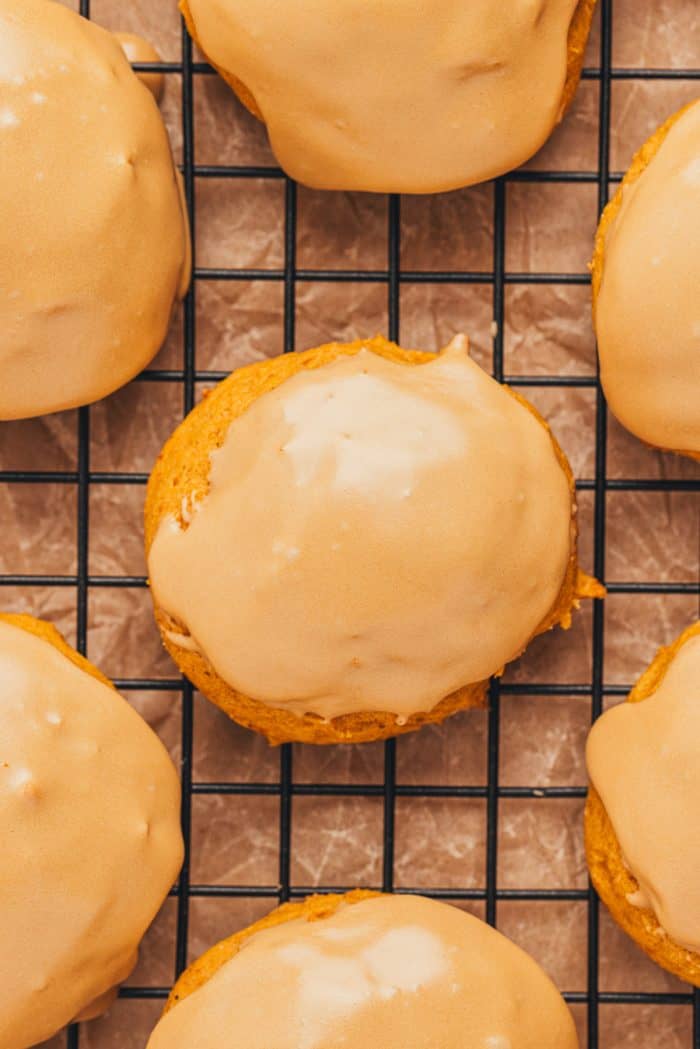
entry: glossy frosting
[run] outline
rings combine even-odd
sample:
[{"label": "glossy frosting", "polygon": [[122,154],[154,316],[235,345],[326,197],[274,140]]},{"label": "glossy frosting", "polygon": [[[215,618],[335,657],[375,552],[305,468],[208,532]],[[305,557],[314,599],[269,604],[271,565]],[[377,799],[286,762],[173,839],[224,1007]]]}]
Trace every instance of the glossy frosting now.
[{"label": "glossy frosting", "polygon": [[520,652],[557,601],[571,551],[571,495],[548,432],[532,413],[469,359],[465,337],[459,337],[440,355],[422,366],[393,363],[365,350],[314,370],[304,370],[260,397],[229,426],[223,446],[212,454],[208,495],[191,500],[183,520],[163,517],[150,550],[149,569],[154,601],[183,628],[170,639],[201,651],[226,683],[246,695],[299,714],[311,712],[327,718],[363,710],[390,711],[401,717],[430,708],[457,688],[487,678]]},{"label": "glossy frosting", "polygon": [[640,177],[624,189],[623,203],[606,236],[602,282],[596,305],[596,321],[603,387],[612,410],[625,427],[648,443],[668,449],[700,453],[700,198],[700,101],[679,118]]},{"label": "glossy frosting", "polygon": [[0,822],[3,846],[0,852],[0,1044],[3,1049],[24,1049],[48,1038],[75,1017],[95,1015],[110,1004],[114,987],[128,976],[136,961],[138,944],[174,881],[183,858],[179,823],[179,784],[175,769],[158,738],[118,693],[74,665],[50,643],[15,626],[0,621]]},{"label": "glossy frosting", "polygon": [[311,922],[299,919],[255,933],[205,984],[166,1014],[154,1031],[147,1049],[364,1049],[576,1049],[578,1043],[570,1013],[556,989],[532,959],[485,923],[455,908],[419,897],[387,896],[341,906],[332,917]]},{"label": "glossy frosting", "polygon": [[639,885],[639,891],[628,898],[632,904],[652,909],[660,925],[675,942],[697,952],[700,948],[700,820],[700,637],[693,636],[681,646],[654,694],[641,702],[622,703],[606,712],[594,725],[587,746],[587,762],[591,780],[601,798],[628,867]]},{"label": "glossy frosting", "polygon": [[300,181],[318,188],[432,193],[484,180],[520,165],[541,146],[560,117],[567,66],[567,35],[577,0],[470,0],[359,0],[227,0],[187,0],[198,40],[215,65],[239,79],[250,91],[266,123],[274,151],[285,170]]},{"label": "glossy frosting", "polygon": [[119,43],[111,34],[50,0],[0,0],[0,375],[0,419],[27,417],[95,401],[129,380],[149,362],[164,341],[174,302],[187,280],[188,232],[168,139],[157,105],[132,71]]}]

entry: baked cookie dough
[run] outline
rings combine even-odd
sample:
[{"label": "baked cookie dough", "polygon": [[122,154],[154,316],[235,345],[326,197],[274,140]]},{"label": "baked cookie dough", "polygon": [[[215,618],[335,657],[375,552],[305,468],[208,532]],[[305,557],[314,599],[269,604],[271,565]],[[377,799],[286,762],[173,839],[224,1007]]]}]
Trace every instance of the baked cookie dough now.
[{"label": "baked cookie dough", "polygon": [[146,506],[146,543],[152,597],[164,644],[184,673],[207,696],[240,723],[264,733],[270,741],[359,742],[407,732],[466,707],[484,704],[486,679],[522,652],[533,636],[559,623],[566,627],[580,598],[602,592],[577,566],[574,483],[568,463],[544,421],[526,401],[496,382],[469,359],[466,339],[460,335],[439,355],[404,350],[382,338],[327,346],[263,361],[235,372],[208,395],[168,440],[149,481]]},{"label": "baked cookie dough", "polygon": [[0,1044],[3,1049],[26,1049],[51,1037],[72,1020],[94,1018],[107,1008],[136,963],[138,945],[177,876],[184,856],[179,817],[180,789],[176,771],[159,739],[99,671],[69,646],[52,625],[25,615],[0,615],[0,822],[3,844],[0,854]]},{"label": "baked cookie dough", "polygon": [[594,315],[599,354],[601,379],[608,403],[621,424],[647,444],[700,459],[700,205],[700,100],[682,109],[657,130],[636,155],[617,193],[604,211],[597,234],[592,269]]},{"label": "baked cookie dough", "polygon": [[295,179],[315,188],[428,194],[488,180],[522,164],[542,146],[571,103],[578,84],[596,0],[472,0],[468,3],[446,0],[332,0],[188,0],[179,4],[193,38],[246,106],[266,124],[272,147],[282,167]]},{"label": "baked cookie dough", "polygon": [[98,401],[131,379],[149,363],[165,340],[173,306],[189,284],[189,230],[180,177],[174,165],[167,133],[155,100],[133,72],[118,40],[110,33],[51,0],[0,0],[0,156],[0,420],[26,418]]},{"label": "baked cookie dough", "polygon": [[585,811],[586,852],[592,881],[614,919],[653,960],[682,979],[700,987],[700,777],[700,621],[687,629],[673,644],[660,650],[624,703],[607,711],[594,725],[587,746],[587,761],[591,783]]},{"label": "baked cookie dough", "polygon": [[286,904],[251,927],[218,944],[192,965],[177,982],[162,1018],[148,1042],[148,1049],[319,1049],[368,1049],[462,1049],[466,1046],[507,1049],[577,1049],[578,1043],[570,1012],[552,982],[528,955],[487,924],[457,908],[418,896],[391,896],[358,891],[342,896],[311,897],[300,903]]}]

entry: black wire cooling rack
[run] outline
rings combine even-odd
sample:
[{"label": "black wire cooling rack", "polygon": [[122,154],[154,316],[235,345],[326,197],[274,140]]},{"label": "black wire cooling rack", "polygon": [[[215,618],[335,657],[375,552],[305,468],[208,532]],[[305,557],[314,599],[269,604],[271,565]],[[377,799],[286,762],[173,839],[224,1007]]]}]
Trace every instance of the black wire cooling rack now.
[{"label": "black wire cooling rack", "polygon": [[[394,890],[395,810],[397,798],[474,798],[486,803],[487,827],[484,887],[461,890],[436,886],[419,891],[438,898],[482,901],[487,921],[495,924],[500,900],[584,901],[588,915],[587,991],[567,993],[565,998],[586,1008],[588,1049],[601,1046],[599,1015],[600,1005],[683,1005],[693,1010],[691,1048],[700,1049],[700,990],[675,993],[611,992],[599,990],[599,901],[591,889],[518,889],[497,887],[499,804],[503,798],[584,798],[585,787],[510,787],[499,785],[500,696],[516,694],[589,697],[592,720],[601,712],[604,695],[623,695],[627,688],[604,685],[604,605],[596,600],[593,610],[591,684],[491,684],[488,720],[487,776],[485,786],[407,786],[396,783],[396,741],[384,744],[384,782],[371,784],[294,783],[291,746],[279,750],[279,780],[274,783],[193,783],[193,688],[186,680],[124,679],[115,682],[123,690],[178,690],[182,696],[182,821],[188,853],[174,893],[177,908],[176,973],[186,967],[190,902],[195,897],[264,897],[275,903],[328,888],[293,884],[290,874],[293,797],[371,797],[383,799],[383,854],[381,886],[385,890]],[[197,370],[195,301],[199,282],[209,280],[264,280],[282,283],[284,291],[284,350],[295,350],[295,297],[297,281],[375,283],[387,286],[389,338],[400,338],[400,288],[407,283],[481,284],[491,287],[494,319],[493,370],[496,378],[516,386],[589,387],[595,390],[595,477],[578,481],[578,489],[592,492],[594,511],[594,575],[605,580],[606,495],[615,491],[700,492],[700,479],[609,479],[606,470],[607,415],[605,402],[595,376],[510,376],[504,374],[505,289],[508,284],[588,284],[587,274],[559,273],[508,273],[505,260],[506,183],[516,181],[538,183],[590,183],[596,185],[599,211],[607,202],[610,186],[621,178],[610,170],[610,118],[612,81],[626,79],[700,80],[700,69],[619,69],[611,67],[613,0],[601,0],[600,66],[583,70],[583,79],[599,81],[598,167],[596,171],[518,171],[495,181],[493,263],[491,272],[413,272],[400,268],[400,197],[389,197],[386,268],[382,270],[313,270],[296,267],[297,206],[296,185],[276,168],[256,166],[204,166],[195,164],[193,98],[194,78],[213,74],[208,65],[194,61],[191,42],[183,28],[181,61],[138,65],[137,69],[180,75],[182,86],[183,174],[194,229],[196,180],[254,178],[284,180],[284,266],[277,270],[195,268],[193,285],[184,304],[184,365],[182,370],[148,370],[140,379],[181,383],[183,414],[195,405],[195,383],[223,378],[225,373]],[[192,798],[205,794],[274,796],[279,798],[279,864],[277,885],[194,885],[190,878]],[[78,411],[78,471],[3,471],[0,481],[12,484],[51,482],[77,486],[77,570],[75,576],[0,575],[0,586],[64,586],[76,590],[77,648],[86,652],[89,589],[147,585],[142,577],[89,575],[88,565],[89,500],[90,484],[146,484],[146,474],[91,471],[90,461],[90,409]],[[700,580],[693,583],[609,583],[610,594],[700,594]],[[126,998],[166,998],[168,987],[125,987],[119,993]],[[67,1031],[66,1049],[79,1047],[80,1034],[77,1025]],[[90,0],[80,0],[80,13],[90,18]]]}]

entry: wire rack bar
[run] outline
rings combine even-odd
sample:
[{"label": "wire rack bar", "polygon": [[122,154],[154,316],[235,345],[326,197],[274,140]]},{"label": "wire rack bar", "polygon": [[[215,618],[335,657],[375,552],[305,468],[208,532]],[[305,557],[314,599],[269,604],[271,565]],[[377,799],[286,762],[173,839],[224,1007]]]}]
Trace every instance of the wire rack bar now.
[{"label": "wire rack bar", "polygon": [[[601,21],[598,171],[598,209],[601,214],[608,201],[609,183],[612,35],[612,0],[603,0]],[[606,403],[599,384],[596,395],[595,486],[594,521],[594,573],[601,582],[605,581],[606,560],[605,555],[607,440],[607,416]],[[599,1049],[599,1006],[600,1000],[599,977],[599,901],[593,886],[589,883],[588,896],[588,979],[587,1016],[589,1049]],[[602,713],[604,669],[604,604],[596,598],[593,611],[593,648],[591,716],[593,721]]]},{"label": "wire rack bar", "polygon": [[[610,80],[693,80],[700,79],[700,68],[661,68],[611,67],[604,73],[601,68],[587,67],[582,70],[581,80],[598,80],[602,78]],[[182,74],[183,64],[175,62],[139,62],[133,64],[135,70],[141,72],[160,72],[168,74]],[[216,75],[216,71],[207,62],[195,62],[191,67],[193,75]]]}]

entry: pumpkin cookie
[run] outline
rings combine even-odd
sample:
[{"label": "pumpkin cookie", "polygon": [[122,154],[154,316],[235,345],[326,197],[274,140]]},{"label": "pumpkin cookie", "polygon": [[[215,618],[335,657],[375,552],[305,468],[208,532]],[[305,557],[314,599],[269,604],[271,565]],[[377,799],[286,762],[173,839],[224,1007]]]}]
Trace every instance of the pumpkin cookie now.
[{"label": "pumpkin cookie", "polygon": [[267,0],[181,0],[181,9],[193,38],[252,113],[265,122],[273,148],[282,167],[297,180],[316,188],[389,192],[426,193],[458,188],[492,178],[522,164],[542,146],[571,103],[579,80],[596,0],[537,0],[533,3],[501,3],[496,0],[477,0],[456,6],[451,0],[432,0],[431,4],[371,2],[364,0],[300,0],[296,3],[271,3]]},{"label": "pumpkin cookie", "polygon": [[672,645],[661,649],[628,697],[628,701],[607,711],[594,725],[587,746],[587,761],[591,783],[585,813],[586,852],[592,881],[614,919],[653,960],[682,979],[700,987],[700,837],[698,815],[700,804],[700,621],[686,630]]},{"label": "pumpkin cookie", "polygon": [[152,596],[163,642],[179,666],[204,694],[240,723],[264,733],[270,741],[361,742],[407,732],[484,701],[486,680],[522,652],[532,637],[559,623],[566,627],[580,598],[603,593],[577,563],[574,483],[568,463],[544,421],[526,401],[491,378],[469,359],[465,337],[458,337],[439,355],[408,351],[380,339],[332,345],[264,361],[236,371],[207,396],[168,440],[149,481],[146,508],[146,540]]},{"label": "pumpkin cookie", "polygon": [[[190,275],[189,230],[180,176],[174,165],[167,133],[155,100],[134,73],[116,37],[60,4],[43,0],[0,0],[0,151],[3,159],[0,168],[0,420],[32,417],[94,402],[128,382],[152,360],[165,338],[174,304],[184,294]],[[144,41],[121,37],[132,54],[136,44],[142,58]],[[157,91],[158,78],[151,75],[148,86]]]},{"label": "pumpkin cookie", "polygon": [[660,127],[637,153],[619,189],[603,213],[597,234],[592,269],[594,317],[599,352],[601,380],[610,409],[624,426],[647,444],[700,459],[700,207],[700,100],[684,108]]},{"label": "pumpkin cookie", "polygon": [[311,897],[302,902],[285,905],[247,929],[218,944],[192,965],[177,982],[162,1018],[149,1040],[148,1049],[230,1049],[297,1049],[301,1046],[397,1049],[463,1049],[464,1045],[517,1049],[577,1049],[578,1043],[570,1012],[551,981],[528,955],[487,924],[457,908],[418,896],[381,895],[358,891],[342,896]]},{"label": "pumpkin cookie", "polygon": [[25,1049],[52,1037],[69,1021],[96,1017],[112,1003],[118,986],[136,965],[138,945],[177,876],[184,855],[179,818],[179,780],[162,743],[98,669],[71,648],[51,624],[23,615],[0,615],[0,822],[6,847],[0,851],[0,973],[0,1044],[5,1049]]}]

